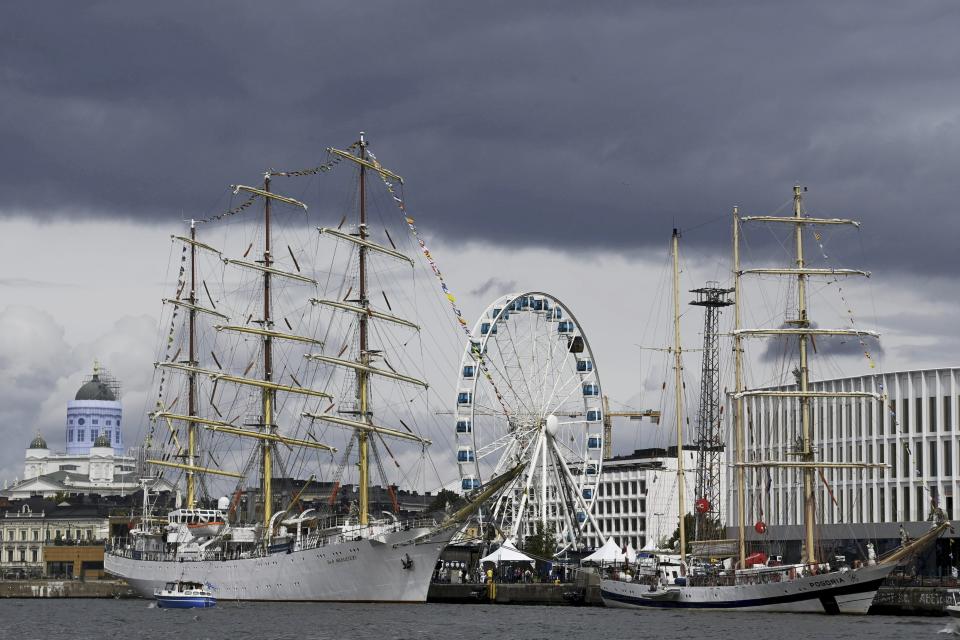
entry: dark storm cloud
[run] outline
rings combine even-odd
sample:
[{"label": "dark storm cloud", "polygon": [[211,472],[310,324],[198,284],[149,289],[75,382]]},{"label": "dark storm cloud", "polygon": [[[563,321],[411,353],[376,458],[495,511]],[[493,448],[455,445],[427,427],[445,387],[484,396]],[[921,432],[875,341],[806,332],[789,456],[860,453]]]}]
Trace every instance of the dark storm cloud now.
[{"label": "dark storm cloud", "polygon": [[515,280],[505,280],[493,277],[488,279],[478,286],[470,291],[470,295],[482,298],[486,298],[488,294],[498,296],[514,292],[516,288],[517,284]]},{"label": "dark storm cloud", "polygon": [[6,213],[38,217],[91,215],[165,221],[214,211],[224,185],[257,177],[264,168],[309,166],[321,159],[324,146],[348,143],[366,129],[380,158],[407,178],[408,198],[424,228],[452,239],[631,252],[662,245],[672,226],[691,229],[686,238],[692,249],[727,247],[724,213],[736,202],[748,213],[767,213],[788,198],[795,180],[811,186],[810,213],[861,217],[867,266],[947,273],[956,270],[960,224],[953,205],[956,166],[960,165],[960,38],[960,8],[952,2],[865,2],[855,3],[625,3],[277,3],[20,3],[6,8],[0,32],[0,180]]}]

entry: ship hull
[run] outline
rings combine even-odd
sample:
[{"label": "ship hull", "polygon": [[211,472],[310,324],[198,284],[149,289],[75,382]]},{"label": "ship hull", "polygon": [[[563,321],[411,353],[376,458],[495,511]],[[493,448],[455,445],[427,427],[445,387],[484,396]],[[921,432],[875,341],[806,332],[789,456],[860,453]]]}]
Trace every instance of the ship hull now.
[{"label": "ship hull", "polygon": [[677,592],[672,598],[664,598],[662,590],[651,594],[649,585],[633,582],[605,579],[601,583],[601,594],[604,604],[612,607],[698,609],[806,613],[839,613],[866,614],[882,582],[893,569],[892,565],[859,568],[850,571],[808,576],[788,581],[763,584],[746,584],[731,586],[699,586],[667,587],[668,592]]},{"label": "ship hull", "polygon": [[113,552],[105,553],[104,571],[123,579],[143,597],[152,598],[155,590],[173,581],[191,581],[207,585],[218,600],[381,602],[425,602],[430,581],[439,555],[453,533],[445,532],[414,543],[413,539],[431,534],[429,529],[421,528],[384,535],[382,540],[360,539],[308,549],[276,553],[261,557],[227,560],[157,561],[137,559]]}]

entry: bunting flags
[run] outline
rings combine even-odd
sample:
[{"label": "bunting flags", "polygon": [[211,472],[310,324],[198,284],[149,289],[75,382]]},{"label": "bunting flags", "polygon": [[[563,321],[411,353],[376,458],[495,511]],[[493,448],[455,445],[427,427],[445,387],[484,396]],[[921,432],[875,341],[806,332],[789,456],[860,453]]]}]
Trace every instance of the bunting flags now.
[{"label": "bunting flags", "polygon": [[[477,361],[481,371],[489,382],[507,417],[511,413],[504,397],[499,390],[485,362],[484,356],[480,349],[479,345],[473,342],[469,326],[457,304],[456,298],[449,288],[439,268],[425,242],[419,233],[414,220],[407,211],[404,200],[393,184],[387,177],[384,172],[377,171],[384,184],[403,216],[409,230],[419,246],[422,254],[426,260],[439,283],[442,291],[449,303],[456,320],[470,342],[472,355]],[[380,169],[381,165],[373,153],[368,148],[367,152],[374,166]]]},{"label": "bunting flags", "polygon": [[204,219],[200,219],[195,221],[197,224],[208,223],[221,220],[222,219],[237,214],[250,207],[260,196],[255,194],[249,197],[249,198],[239,205],[227,211]]}]

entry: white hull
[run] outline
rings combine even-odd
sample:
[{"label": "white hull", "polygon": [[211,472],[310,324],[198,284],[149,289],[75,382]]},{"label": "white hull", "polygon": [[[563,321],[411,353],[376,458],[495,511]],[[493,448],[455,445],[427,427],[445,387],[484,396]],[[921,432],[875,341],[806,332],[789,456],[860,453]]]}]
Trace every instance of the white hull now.
[{"label": "white hull", "polygon": [[742,611],[792,612],[799,613],[843,613],[866,614],[881,583],[893,569],[893,565],[879,565],[847,571],[805,576],[787,581],[762,584],[743,584],[732,586],[688,586],[666,587],[670,591],[676,591],[672,598],[664,598],[662,590],[651,594],[649,584],[608,579],[601,580],[601,594],[605,605],[613,607],[644,608],[722,609]]},{"label": "white hull", "polygon": [[430,532],[426,527],[385,534],[381,540],[362,539],[326,545],[310,549],[272,554],[267,556],[232,560],[168,561],[139,560],[109,552],[104,557],[104,571],[126,580],[141,596],[153,598],[154,590],[174,581],[192,581],[208,585],[217,600],[401,602],[424,602],[437,559],[454,531],[436,535],[414,545],[411,541]]}]

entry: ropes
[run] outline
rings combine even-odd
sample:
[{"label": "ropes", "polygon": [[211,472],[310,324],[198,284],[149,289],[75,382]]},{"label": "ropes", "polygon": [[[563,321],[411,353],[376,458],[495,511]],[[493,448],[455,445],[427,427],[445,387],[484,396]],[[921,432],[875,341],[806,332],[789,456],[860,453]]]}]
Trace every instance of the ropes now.
[{"label": "ropes", "polygon": [[[856,324],[851,306],[846,298],[838,277],[835,277],[832,282],[837,285],[837,289],[849,320],[851,327],[856,329]],[[871,369],[877,368],[863,336],[858,333],[857,336],[860,346],[868,362]],[[823,259],[828,264],[830,262],[824,248],[822,235],[819,232],[813,231],[814,238],[820,249]]]},{"label": "ropes", "polygon": [[[473,342],[469,326],[457,304],[455,295],[450,291],[440,270],[426,244],[420,235],[412,217],[408,214],[404,200],[383,172],[378,171],[378,173],[402,214],[410,232],[419,245],[421,251],[431,268],[440,285],[442,292],[447,299],[458,323],[470,342],[472,355],[477,361],[480,369],[490,384],[505,414],[509,417],[511,412],[489,371],[479,345]],[[367,150],[372,162],[378,168],[382,167],[372,151]]]},{"label": "ropes", "polygon": [[[188,246],[185,242],[182,247],[180,265],[177,279],[176,294],[175,299],[180,300],[186,285],[186,281],[185,276]],[[171,360],[170,351],[175,341],[175,336],[177,325],[177,318],[179,311],[179,306],[174,306],[172,312],[169,331],[165,343],[164,362]],[[167,374],[165,369],[161,370],[156,406],[159,410],[163,408],[163,392]],[[149,448],[152,442],[153,436],[155,431],[156,421],[152,421],[146,442],[146,447]]]}]

